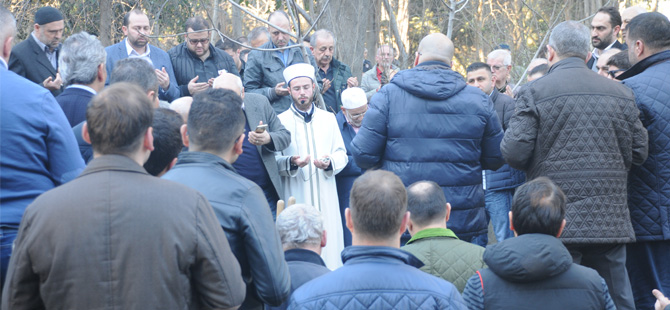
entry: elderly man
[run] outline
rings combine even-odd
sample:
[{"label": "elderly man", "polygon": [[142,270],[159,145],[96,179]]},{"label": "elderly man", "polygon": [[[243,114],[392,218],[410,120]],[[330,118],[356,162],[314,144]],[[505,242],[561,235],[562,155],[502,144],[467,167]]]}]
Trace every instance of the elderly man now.
[{"label": "elderly man", "polygon": [[7,267],[21,220],[27,206],[42,193],[74,179],[83,170],[85,165],[78,151],[76,142],[67,119],[51,94],[43,88],[8,70],[7,65],[12,49],[11,43],[16,33],[16,21],[8,10],[0,5],[0,124],[0,156],[1,160],[0,171],[0,244],[0,288],[4,285]]},{"label": "elderly man", "polygon": [[212,89],[195,95],[190,110],[188,124],[182,126],[182,138],[189,151],[180,153],[175,166],[163,176],[163,178],[192,187],[200,192],[210,201],[222,228],[231,244],[231,248],[241,266],[241,273],[248,292],[241,309],[262,309],[264,304],[278,306],[287,299],[290,292],[290,280],[288,270],[272,216],[262,191],[256,184],[238,174],[232,165],[243,152],[244,134],[244,116],[241,97],[232,91],[225,89]]},{"label": "elderly man", "polygon": [[346,248],[342,254],[345,265],[302,286],[292,296],[289,309],[323,309],[325,305],[333,309],[466,309],[460,294],[452,284],[444,280],[418,270],[423,264],[413,255],[399,249],[400,236],[405,231],[409,217],[407,210],[407,196],[405,188],[401,180],[390,171],[369,171],[355,181],[351,194],[351,205],[346,214],[347,227],[351,230],[353,237],[353,246]]},{"label": "elderly man", "polygon": [[394,49],[389,45],[382,45],[377,50],[375,58],[376,66],[363,74],[361,82],[361,88],[365,91],[368,100],[385,85],[388,84],[393,77],[400,69],[391,63],[394,59]]},{"label": "elderly man", "polygon": [[140,9],[134,9],[124,15],[122,30],[126,37],[119,43],[106,47],[107,56],[106,65],[108,77],[110,76],[116,65],[117,61],[128,58],[139,58],[144,60],[155,68],[155,72],[160,86],[158,93],[158,99],[170,102],[180,97],[181,93],[175,79],[173,68],[168,54],[159,48],[148,43],[151,30],[148,17]]},{"label": "elderly man", "polygon": [[602,7],[597,12],[591,22],[591,41],[594,48],[591,54],[591,58],[587,61],[587,67],[592,69],[594,72],[598,72],[597,64],[599,59],[604,52],[610,49],[615,48],[621,50],[626,48],[617,40],[619,31],[621,26],[621,16],[616,7]]},{"label": "elderly man", "polygon": [[86,120],[85,119],[86,110],[88,104],[95,94],[104,88],[107,76],[105,66],[106,53],[101,43],[96,37],[85,32],[80,32],[69,37],[64,43],[61,49],[59,62],[60,72],[66,88],[56,99],[63,110],[70,124],[71,128]]},{"label": "elderly man", "polygon": [[95,309],[106,308],[127,309],[172,308],[185,309],[199,305],[207,305],[213,308],[236,308],[242,303],[245,293],[239,266],[207,200],[195,190],[151,176],[142,167],[153,149],[152,122],[153,106],[141,89],[128,83],[118,83],[105,89],[92,100],[87,111],[85,137],[93,145],[95,158],[77,179],[39,196],[27,209],[17,239],[2,300],[2,309]]},{"label": "elderly man", "polygon": [[573,257],[574,262],[596,269],[606,281],[618,309],[634,309],[631,289],[625,267],[626,254],[624,245],[635,240],[626,198],[628,172],[632,165],[641,165],[647,157],[647,133],[639,119],[639,111],[629,88],[594,73],[584,65],[589,53],[589,32],[585,26],[575,21],[566,21],[555,27],[551,33],[548,46],[548,58],[551,68],[546,76],[522,88],[517,97],[515,112],[511,119],[500,148],[509,166],[525,171],[529,179],[548,175],[565,193],[568,200],[566,212],[567,223],[561,238]]},{"label": "elderly man", "polygon": [[256,48],[260,47],[270,41],[270,33],[268,27],[259,26],[251,30],[247,37],[248,42],[251,47]]},{"label": "elderly man", "polygon": [[632,67],[617,78],[633,90],[637,104],[641,112],[640,119],[649,132],[649,158],[641,167],[632,167],[628,181],[628,204],[637,242],[627,245],[627,263],[637,309],[651,308],[655,299],[648,293],[654,288],[670,294],[670,263],[667,256],[670,251],[670,210],[667,206],[670,201],[670,168],[666,164],[670,158],[670,151],[667,147],[668,135],[670,135],[670,116],[665,112],[670,106],[670,22],[667,17],[659,13],[643,13],[632,19],[628,26],[626,41],[629,45],[628,54]]},{"label": "elderly man", "polygon": [[423,180],[433,180],[441,186],[446,197],[450,197],[453,207],[450,224],[451,228],[460,239],[483,246],[487,244],[488,221],[486,217],[482,176],[482,169],[496,170],[504,164],[499,146],[503,136],[502,128],[489,97],[477,88],[468,86],[460,74],[450,69],[454,50],[453,43],[444,34],[434,33],[423,38],[416,53],[415,68],[402,71],[370,101],[370,107],[366,114],[361,127],[351,144],[351,151],[358,166],[367,169],[378,167],[396,173],[406,185]]},{"label": "elderly man", "polygon": [[646,13],[646,9],[645,9],[640,6],[631,6],[621,11],[621,17],[622,21],[620,30],[621,30],[622,37],[625,43],[624,45],[627,46],[626,36],[627,32],[627,26],[630,21],[635,17],[640,14]]},{"label": "elderly man", "polygon": [[168,51],[174,72],[177,84],[180,90],[181,96],[190,96],[211,87],[213,80],[221,74],[223,69],[224,71],[233,74],[238,75],[238,70],[232,57],[225,52],[215,47],[210,43],[211,31],[209,31],[210,25],[204,18],[197,16],[188,19],[185,24],[184,42],[174,47]]},{"label": "elderly man", "polygon": [[335,118],[333,114],[317,108],[313,102],[314,92],[316,88],[313,67],[308,64],[295,64],[285,69],[283,75],[288,86],[293,103],[288,110],[278,116],[284,126],[291,132],[292,140],[288,148],[277,154],[276,158],[284,189],[284,197],[295,197],[297,203],[304,203],[312,205],[318,209],[325,218],[326,229],[329,233],[329,241],[322,254],[327,266],[333,270],[341,265],[340,253],[343,248],[343,239],[335,176],[344,169],[348,161],[342,137]]},{"label": "elderly man", "polygon": [[[322,248],[327,244],[327,236],[326,232],[323,228],[323,220],[317,209],[309,205],[303,204],[297,204],[288,207],[278,216],[276,224],[282,243],[284,250],[285,258],[288,264],[291,277],[291,293],[304,284],[318,277],[330,272],[320,256]],[[278,307],[267,307],[268,310],[284,310],[288,308],[288,300]]]},{"label": "elderly man", "polygon": [[520,186],[515,194],[512,209],[509,215],[510,225],[517,237],[487,247],[484,253],[484,260],[489,267],[478,271],[467,282],[463,296],[470,309],[522,309],[535,308],[541,304],[542,309],[561,310],[565,309],[584,310],[602,309],[609,310],[616,310],[608,291],[608,286],[595,270],[574,264],[569,252],[558,238],[565,227],[566,197],[558,186],[547,178],[541,177]]},{"label": "elderly man", "polygon": [[224,73],[214,81],[214,88],[221,88],[231,90],[240,96],[244,102],[242,106],[245,119],[245,132],[248,138],[243,141],[243,152],[233,164],[237,172],[241,175],[257,184],[263,191],[274,218],[276,218],[276,206],[279,199],[287,200],[284,193],[275,158],[275,152],[279,152],[287,148],[291,141],[291,133],[284,127],[265,97],[259,94],[245,93],[240,77],[228,73]]},{"label": "elderly man", "polygon": [[[512,231],[509,228],[508,214],[510,209],[512,198],[515,188],[525,182],[525,178],[524,173],[505,164],[497,170],[484,170],[485,205],[487,214],[491,221],[497,242],[513,237]],[[499,91],[494,86],[496,79],[493,75],[489,65],[480,62],[476,62],[466,67],[466,84],[480,88],[491,99],[498,117],[502,124],[503,130],[507,128],[509,120],[514,112],[514,99],[509,96],[501,95]]]},{"label": "elderly man", "polygon": [[41,85],[51,91],[52,95],[56,96],[61,93],[62,82],[60,74],[58,72],[58,59],[60,47],[60,41],[62,37],[65,24],[61,12],[55,8],[47,6],[37,10],[35,14],[33,29],[29,38],[16,45],[12,50],[12,54],[9,61],[9,70],[13,71],[37,84]]},{"label": "elderly man", "polygon": [[495,88],[501,93],[513,97],[514,95],[512,92],[513,84],[510,85],[512,64],[512,59],[510,51],[506,49],[496,49],[487,55],[487,59],[486,63],[490,66],[492,73],[495,78]]},{"label": "elderly man", "polygon": [[414,255],[422,261],[425,265],[420,269],[441,278],[454,284],[461,293],[465,286],[467,278],[480,269],[486,266],[482,259],[484,248],[458,239],[454,232],[447,228],[447,224],[451,210],[451,205],[447,202],[443,191],[437,183],[430,181],[419,181],[409,186],[407,190],[408,194],[408,210],[410,214],[408,229],[412,237],[402,249]]},{"label": "elderly man", "polygon": [[[283,79],[282,72],[291,65],[305,62],[299,46],[294,42],[290,40],[290,29],[288,15],[282,11],[275,11],[268,16],[268,21],[280,28],[267,27],[270,34],[270,41],[260,46],[260,48],[267,49],[285,48],[285,49],[274,51],[266,51],[254,50],[249,53],[248,60],[245,67],[244,78],[244,86],[247,92],[257,93],[266,96],[277,114],[282,113],[288,109],[292,101],[286,84]],[[285,47],[296,46],[293,48],[287,48]],[[312,58],[309,62],[313,62]]]},{"label": "elderly man", "polygon": [[351,151],[351,142],[360,128],[365,114],[368,109],[367,99],[364,91],[356,86],[343,91],[341,95],[343,104],[339,113],[335,116],[347,151],[348,162],[344,169],[336,176],[337,188],[341,218],[343,224],[344,240],[345,247],[351,245],[351,234],[345,226],[345,220],[344,215],[345,209],[349,207],[349,194],[354,181],[358,177],[364,172],[359,168],[353,159]]},{"label": "elderly man", "polygon": [[341,93],[348,88],[358,86],[357,78],[352,76],[350,68],[333,57],[335,52],[336,40],[333,34],[329,30],[321,29],[315,32],[311,37],[310,44],[310,48],[315,58],[318,68],[318,77],[323,83],[323,99],[326,106],[326,110],[335,114],[339,111],[342,105]]}]

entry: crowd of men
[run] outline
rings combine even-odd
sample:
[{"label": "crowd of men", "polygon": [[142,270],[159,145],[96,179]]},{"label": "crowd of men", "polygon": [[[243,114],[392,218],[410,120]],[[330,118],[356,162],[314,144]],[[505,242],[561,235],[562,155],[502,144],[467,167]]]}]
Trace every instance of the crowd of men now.
[{"label": "crowd of men", "polygon": [[[62,40],[66,22],[58,8],[44,7],[35,12],[33,33],[15,45],[16,22],[11,12],[0,6],[0,247],[1,309],[68,308],[191,309],[535,309],[670,309],[670,243],[670,35],[670,22],[666,16],[632,7],[620,12],[612,6],[599,9],[589,24],[566,20],[553,27],[543,54],[527,66],[528,83],[512,81],[512,52],[502,43],[482,61],[467,65],[465,77],[452,69],[454,43],[442,33],[430,33],[420,41],[411,70],[395,66],[393,45],[377,46],[374,65],[366,60],[360,82],[349,66],[336,59],[337,37],[329,29],[317,29],[305,43],[292,41],[289,15],[279,10],[268,15],[269,26],[254,28],[247,37],[212,44],[209,21],[197,15],[185,21],[183,42],[166,52],[149,43],[152,27],[146,14],[136,8],[123,15],[123,41],[105,48],[96,37],[82,31]],[[488,240],[490,224],[496,241]]]}]

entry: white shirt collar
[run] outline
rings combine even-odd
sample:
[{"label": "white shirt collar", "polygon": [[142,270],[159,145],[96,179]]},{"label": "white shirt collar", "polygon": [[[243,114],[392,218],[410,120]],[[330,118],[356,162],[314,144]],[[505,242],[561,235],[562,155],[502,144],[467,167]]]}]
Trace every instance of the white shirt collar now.
[{"label": "white shirt collar", "polygon": [[[595,47],[592,52],[593,57],[597,58],[595,59],[599,58],[600,54],[599,54],[597,49]],[[603,50],[603,52],[608,50],[612,48],[612,46],[617,42],[616,38],[610,45]]]},{"label": "white shirt collar", "polygon": [[8,69],[8,66],[4,59],[0,57],[0,64],[4,69]]},{"label": "white shirt collar", "polygon": [[97,93],[94,89],[88,86],[80,84],[72,84],[74,85],[70,85],[66,88],[76,88],[85,90],[90,92],[94,95],[98,94]]},{"label": "white shirt collar", "polygon": [[42,51],[46,51],[45,50],[47,46],[37,38],[33,31],[32,33],[31,31],[31,35],[34,40],[38,45]]}]

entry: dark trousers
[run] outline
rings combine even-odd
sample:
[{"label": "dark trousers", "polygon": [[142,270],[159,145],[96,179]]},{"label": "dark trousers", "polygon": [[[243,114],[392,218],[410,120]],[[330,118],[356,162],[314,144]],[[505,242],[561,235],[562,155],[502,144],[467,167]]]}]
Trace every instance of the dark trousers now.
[{"label": "dark trousers", "polygon": [[566,246],[572,257],[574,263],[591,268],[597,271],[607,284],[610,294],[618,310],[634,310],[635,308],[631,287],[626,267],[626,248],[624,244],[567,244]]},{"label": "dark trousers", "polygon": [[626,263],[630,280],[637,309],[653,309],[656,299],[651,293],[653,289],[657,289],[664,293],[666,296],[670,295],[670,240],[654,241],[632,243],[626,246],[627,252],[627,258]]}]

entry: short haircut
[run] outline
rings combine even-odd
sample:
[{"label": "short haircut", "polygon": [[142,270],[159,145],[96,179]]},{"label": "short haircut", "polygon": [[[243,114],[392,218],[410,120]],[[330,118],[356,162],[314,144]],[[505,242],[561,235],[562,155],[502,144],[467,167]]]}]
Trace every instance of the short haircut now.
[{"label": "short haircut", "polygon": [[487,54],[487,59],[497,59],[502,58],[504,66],[508,66],[512,64],[512,59],[510,51],[506,49],[497,49]]},{"label": "short haircut", "polygon": [[270,34],[267,27],[261,26],[260,26],[251,30],[246,39],[250,42],[254,41],[262,35],[266,36],[269,41],[271,39]]},{"label": "short haircut", "polygon": [[539,177],[518,187],[513,198],[511,209],[513,215],[512,219],[512,223],[517,234],[520,235],[532,233],[536,233],[557,236],[560,230],[563,221],[565,217],[566,197],[561,189],[547,177]]},{"label": "short haircut", "polygon": [[126,28],[129,24],[129,19],[132,13],[133,14],[142,15],[146,15],[142,10],[135,8],[125,14],[123,20],[123,26],[126,26]]},{"label": "short haircut", "polygon": [[205,30],[210,28],[209,26],[209,22],[202,17],[200,16],[196,16],[188,19],[187,20],[185,24],[185,31],[188,31],[188,29],[192,29],[194,31]]},{"label": "short haircut", "polygon": [[130,155],[137,151],[142,142],[146,130],[151,126],[153,118],[153,109],[151,101],[141,89],[135,85],[128,83],[117,83],[106,88],[96,95],[89,104],[86,113],[87,126],[93,150],[97,153],[105,155],[107,154]]},{"label": "short haircut", "polygon": [[297,248],[302,248],[309,245],[314,246],[319,246],[320,244],[323,232],[323,221],[321,215],[317,209],[312,206],[304,204],[295,204],[285,209],[277,216],[276,225],[282,244],[285,250]]},{"label": "short haircut", "polygon": [[290,22],[290,19],[287,13],[281,10],[277,10],[268,15],[268,21],[270,20],[277,15],[283,16],[286,20]]},{"label": "short haircut", "polygon": [[180,114],[172,110],[164,108],[157,108],[154,112],[154,116],[152,124],[154,143],[154,149],[151,153],[150,157],[144,165],[145,170],[150,174],[157,177],[178,155],[183,147],[180,130],[183,120]]},{"label": "short haircut", "polygon": [[65,85],[80,84],[87,85],[92,83],[96,80],[98,72],[98,66],[105,63],[106,59],[106,53],[104,47],[96,37],[85,32],[80,32],[72,35],[64,41],[59,54],[59,70]]},{"label": "short haircut", "polygon": [[126,58],[116,62],[116,63],[109,79],[109,85],[120,82],[127,82],[138,86],[144,90],[145,94],[151,91],[156,91],[156,95],[157,93],[159,85],[155,70],[146,60],[139,58]]},{"label": "short haircut", "polygon": [[421,181],[414,183],[407,188],[407,208],[410,213],[411,221],[420,226],[426,226],[433,223],[445,221],[446,215],[446,204],[447,202],[443,190],[438,184],[432,181]]},{"label": "short haircut", "polygon": [[216,43],[216,47],[222,50],[232,49],[235,52],[237,52],[241,47],[242,46],[236,43],[231,40],[224,39],[222,40],[221,40]]},{"label": "short haircut", "polygon": [[200,150],[207,150],[219,153],[229,150],[244,131],[245,118],[241,107],[242,103],[241,97],[234,92],[226,89],[209,89],[195,95],[189,112],[188,121],[188,132],[189,142],[194,145]]},{"label": "short haircut", "polygon": [[398,176],[391,172],[382,170],[368,171],[356,179],[353,185],[350,195],[350,208],[351,215],[356,232],[371,238],[378,240],[383,240],[391,238],[399,232],[403,217],[407,209],[407,195],[406,190],[402,182]]},{"label": "short haircut", "polygon": [[481,69],[485,69],[487,72],[491,74],[492,72],[491,68],[488,64],[481,62],[475,62],[471,64],[466,68],[466,72],[471,72],[476,71]]},{"label": "short haircut", "polygon": [[620,13],[616,7],[612,6],[608,6],[606,7],[602,7],[596,12],[599,13],[604,13],[610,16],[610,25],[613,29],[616,26],[621,26],[622,22],[622,19]]},{"label": "short haircut", "polygon": [[307,42],[309,42],[311,46],[311,47],[316,48],[316,42],[318,38],[324,36],[328,36],[332,38],[333,40],[334,46],[336,45],[337,41],[333,33],[330,31],[326,29],[320,29],[315,32]]},{"label": "short haircut", "polygon": [[627,26],[627,43],[629,40],[629,48],[633,48],[633,45],[636,40],[641,40],[645,45],[653,51],[658,51],[670,48],[670,22],[667,17],[660,13],[655,12],[640,14],[633,18]]},{"label": "short haircut", "polygon": [[628,55],[628,51],[624,50],[613,55],[609,58],[607,62],[607,66],[615,66],[620,69],[627,70],[631,67],[631,64]]},{"label": "short haircut", "polygon": [[548,72],[549,68],[548,64],[542,64],[535,66],[530,72],[529,70],[528,76],[530,76],[538,74],[542,74],[542,76],[546,75]]},{"label": "short haircut", "polygon": [[16,21],[12,13],[3,6],[0,5],[0,49],[4,43],[5,39],[10,36],[14,36],[16,29]]},{"label": "short haircut", "polygon": [[560,58],[577,57],[581,59],[586,59],[590,50],[591,42],[590,31],[584,24],[570,20],[559,23],[551,32],[548,45],[552,47]]}]

